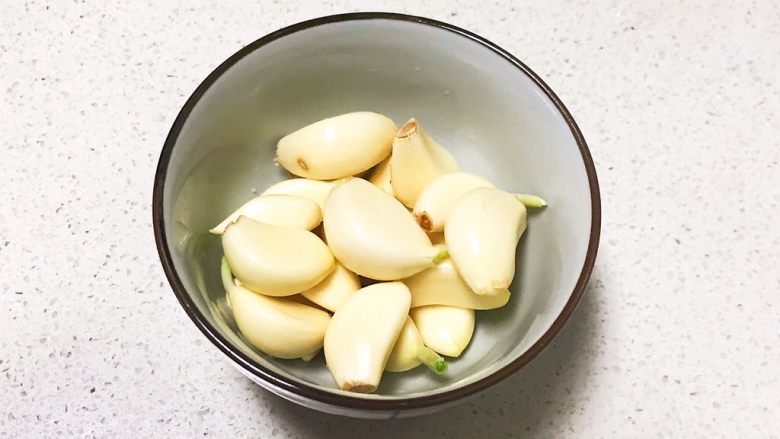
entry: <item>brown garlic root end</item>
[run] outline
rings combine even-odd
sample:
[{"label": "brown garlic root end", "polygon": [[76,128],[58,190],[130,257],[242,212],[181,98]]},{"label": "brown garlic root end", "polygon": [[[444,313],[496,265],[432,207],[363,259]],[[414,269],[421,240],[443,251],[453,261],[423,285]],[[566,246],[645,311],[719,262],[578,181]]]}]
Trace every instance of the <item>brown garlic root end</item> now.
[{"label": "brown garlic root end", "polygon": [[370,384],[358,382],[354,383],[347,382],[342,386],[342,390],[354,392],[359,393],[372,393],[376,390],[376,386]]},{"label": "brown garlic root end", "polygon": [[432,230],[432,221],[427,212],[424,211],[417,217],[417,221],[420,226],[423,230],[427,232],[431,232]]},{"label": "brown garlic root end", "polygon": [[417,132],[418,127],[417,122],[415,118],[411,118],[406,123],[398,132],[396,136],[402,138],[408,137]]}]

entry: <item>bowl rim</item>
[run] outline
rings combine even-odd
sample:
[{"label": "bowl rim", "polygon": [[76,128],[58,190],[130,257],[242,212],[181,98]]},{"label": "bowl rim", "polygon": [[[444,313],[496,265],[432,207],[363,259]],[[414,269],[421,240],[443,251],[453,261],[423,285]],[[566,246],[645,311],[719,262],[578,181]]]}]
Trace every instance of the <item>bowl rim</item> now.
[{"label": "bowl rim", "polygon": [[[373,411],[395,411],[424,408],[447,404],[480,392],[500,382],[524,367],[544,349],[561,330],[574,311],[584,292],[595,262],[600,237],[601,215],[600,193],[595,167],[585,139],[572,116],[558,97],[542,79],[521,61],[499,46],[476,34],[451,24],[428,18],[406,14],[382,12],[358,12],[325,16],[296,23],[267,34],[239,50],[223,62],[204,79],[188,99],[176,117],[163,146],[158,163],[153,189],[152,218],[156,245],[165,274],[179,302],[195,325],[214,345],[234,362],[257,379],[297,396],[344,408]],[[589,242],[583,266],[575,286],[564,307],[547,331],[528,349],[508,364],[489,375],[464,386],[437,394],[395,399],[368,399],[324,391],[286,378],[256,362],[231,345],[205,318],[187,293],[175,269],[165,230],[163,210],[163,199],[168,167],[173,150],[183,126],[195,106],[204,94],[222,74],[247,55],[269,43],[288,35],[318,26],[349,21],[377,19],[410,22],[451,32],[475,42],[505,59],[535,83],[555,106],[567,124],[579,147],[588,180],[591,200],[591,225]]]}]

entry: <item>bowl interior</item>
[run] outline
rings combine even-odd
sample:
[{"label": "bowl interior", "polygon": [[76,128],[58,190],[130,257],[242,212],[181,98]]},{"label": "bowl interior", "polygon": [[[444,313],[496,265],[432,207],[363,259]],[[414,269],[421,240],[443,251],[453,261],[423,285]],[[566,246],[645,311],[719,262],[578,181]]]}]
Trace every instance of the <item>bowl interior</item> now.
[{"label": "bowl interior", "polygon": [[477,326],[471,345],[460,358],[451,360],[448,374],[436,377],[423,367],[401,374],[386,373],[377,393],[360,398],[397,399],[442,392],[479,380],[519,357],[547,331],[571,295],[584,264],[591,226],[591,203],[588,180],[578,144],[560,112],[539,86],[508,60],[482,44],[452,31],[410,21],[367,19],[331,23],[299,30],[256,48],[227,69],[199,98],[182,127],[171,155],[164,186],[163,201],[164,227],[175,269],[198,311],[236,348],[261,365],[290,379],[330,392],[338,392],[321,355],[309,363],[271,358],[257,351],[242,340],[231,317],[219,279],[220,240],[206,231],[270,184],[288,178],[286,172],[274,164],[275,144],[281,136],[325,117],[351,111],[370,110],[389,115],[399,126],[414,115],[432,136],[454,154],[464,170],[484,176],[505,190],[540,194],[548,200],[549,208],[529,214],[529,225],[519,247],[516,275],[509,304],[500,310],[477,312]]}]

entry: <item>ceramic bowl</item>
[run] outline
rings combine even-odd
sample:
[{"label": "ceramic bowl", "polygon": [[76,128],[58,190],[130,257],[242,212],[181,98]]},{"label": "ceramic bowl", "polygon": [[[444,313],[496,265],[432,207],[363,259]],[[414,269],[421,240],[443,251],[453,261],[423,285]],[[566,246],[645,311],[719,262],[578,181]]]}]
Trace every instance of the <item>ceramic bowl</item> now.
[{"label": "ceramic bowl", "polygon": [[[522,368],[558,333],[579,302],[594,263],[600,228],[600,203],[595,169],[585,142],[573,118],[549,87],[524,64],[491,42],[455,26],[425,18],[385,13],[359,13],[325,17],[296,24],[265,36],[237,52],[213,71],[189,98],[173,124],[161,153],[154,187],[153,218],[156,241],[163,266],[177,299],[198,328],[240,371],[266,389],[292,401],[325,412],[369,418],[408,416],[435,411],[463,400],[491,386]],[[388,114],[400,126],[412,115],[457,158],[463,169],[484,176],[504,190],[540,194],[548,200],[550,207],[530,214],[527,231],[520,243],[511,301],[502,309],[478,312],[476,330],[470,345],[460,358],[451,360],[448,374],[437,377],[422,366],[406,373],[386,373],[376,394],[354,394],[337,390],[321,355],[309,362],[274,359],[250,347],[237,332],[219,280],[220,240],[206,232],[235,208],[273,183],[289,177],[273,162],[278,138],[322,118],[360,109]]]}]

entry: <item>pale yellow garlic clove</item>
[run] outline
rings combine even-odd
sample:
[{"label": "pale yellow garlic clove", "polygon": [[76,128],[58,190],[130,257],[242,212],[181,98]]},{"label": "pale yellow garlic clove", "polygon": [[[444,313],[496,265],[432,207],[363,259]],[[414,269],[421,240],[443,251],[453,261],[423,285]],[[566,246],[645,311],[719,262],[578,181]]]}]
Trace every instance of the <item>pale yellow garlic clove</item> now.
[{"label": "pale yellow garlic clove", "polygon": [[[421,192],[413,209],[413,213],[418,223],[428,233],[443,231],[446,218],[452,206],[459,198],[475,188],[484,187],[495,187],[492,183],[479,176],[464,172],[453,172],[439,177],[434,180]],[[539,208],[547,206],[547,202],[542,198],[536,195],[526,194],[512,194],[527,207]]]},{"label": "pale yellow garlic clove", "polygon": [[336,311],[341,304],[351,295],[360,289],[361,285],[358,276],[337,262],[335,268],[331,274],[318,284],[302,293],[303,297],[330,311]]},{"label": "pale yellow garlic clove", "polygon": [[417,353],[419,348],[425,345],[419,333],[411,318],[407,317],[403,327],[397,339],[385,366],[385,370],[391,372],[401,372],[409,370],[418,366],[422,363],[418,358]]},{"label": "pale yellow garlic clove", "polygon": [[390,154],[396,126],[392,120],[381,114],[370,112],[353,112],[321,120],[298,130],[282,138],[277,145],[277,162],[295,175],[318,180],[330,180],[358,174],[369,169],[379,163]]},{"label": "pale yellow garlic clove", "polygon": [[473,189],[481,187],[494,187],[492,183],[483,178],[476,175],[464,172],[454,172],[439,176],[428,184],[421,192],[414,206],[413,214],[418,223],[426,232],[443,232],[446,218],[453,204],[462,196]]},{"label": "pale yellow garlic clove", "polygon": [[450,259],[446,259],[435,266],[403,280],[412,294],[412,308],[430,305],[443,305],[482,310],[494,309],[504,306],[510,298],[510,292],[506,289],[491,295],[481,295],[475,294],[458,273]]},{"label": "pale yellow garlic clove", "polygon": [[410,208],[414,206],[420,193],[431,181],[444,174],[459,171],[459,166],[451,154],[426,134],[413,117],[397,133],[393,141],[391,161],[391,181],[394,196]]},{"label": "pale yellow garlic clove", "polygon": [[484,295],[499,294],[506,290],[512,282],[515,271],[515,257],[517,244],[526,227],[527,212],[525,206],[511,194],[494,188],[478,188],[469,192],[456,201],[446,219],[445,236],[450,256],[462,278],[476,294]]},{"label": "pale yellow garlic clove", "polygon": [[432,266],[447,253],[445,248],[433,246],[425,233],[421,230],[405,207],[390,195],[365,180],[354,178],[334,188],[327,200],[323,213],[323,223],[328,245],[339,262],[352,271],[364,277],[379,280],[395,280],[405,278]]},{"label": "pale yellow garlic clove", "polygon": [[238,328],[249,343],[264,353],[278,358],[287,359],[302,358],[308,360],[317,354],[323,345],[325,333],[331,319],[327,312],[282,298],[264,296],[239,286],[235,286],[230,278],[230,269],[223,258],[223,283],[227,290],[228,301]]},{"label": "pale yellow garlic clove", "polygon": [[225,255],[236,277],[249,289],[269,296],[285,296],[295,294],[313,287],[332,272],[335,262],[333,256],[326,245],[314,234],[306,230],[279,227],[266,224],[241,216],[237,221],[228,225],[222,236],[222,244]]},{"label": "pale yellow garlic clove", "polygon": [[257,221],[276,226],[312,230],[321,223],[321,211],[317,203],[309,199],[291,195],[277,194],[255,197],[240,207],[217,226],[211,229],[211,233],[220,235],[230,223],[234,222],[242,215]]},{"label": "pale yellow garlic clove", "polygon": [[384,368],[409,312],[410,298],[409,290],[401,281],[375,284],[364,288],[353,294],[343,303],[333,316],[325,334],[324,351],[327,365],[340,389],[363,393],[371,393],[378,387]]},{"label": "pale yellow garlic clove", "polygon": [[264,191],[261,195],[282,194],[293,195],[309,199],[317,203],[321,210],[324,206],[325,200],[330,192],[341,181],[322,181],[303,178],[294,178],[274,184]]},{"label": "pale yellow garlic clove", "polygon": [[375,185],[389,194],[393,196],[393,190],[391,182],[391,167],[390,165],[391,159],[390,155],[374,168],[368,181]]},{"label": "pale yellow garlic clove", "polygon": [[408,316],[404,325],[385,366],[385,370],[391,372],[403,372],[414,368],[423,363],[438,374],[446,372],[448,367],[446,361],[429,348],[425,346],[423,340],[412,319]]},{"label": "pale yellow garlic clove", "polygon": [[447,306],[432,305],[412,309],[409,314],[417,327],[423,339],[426,346],[440,354],[453,357],[458,357],[468,345],[472,337],[475,323],[475,314],[473,309],[460,308]]}]

